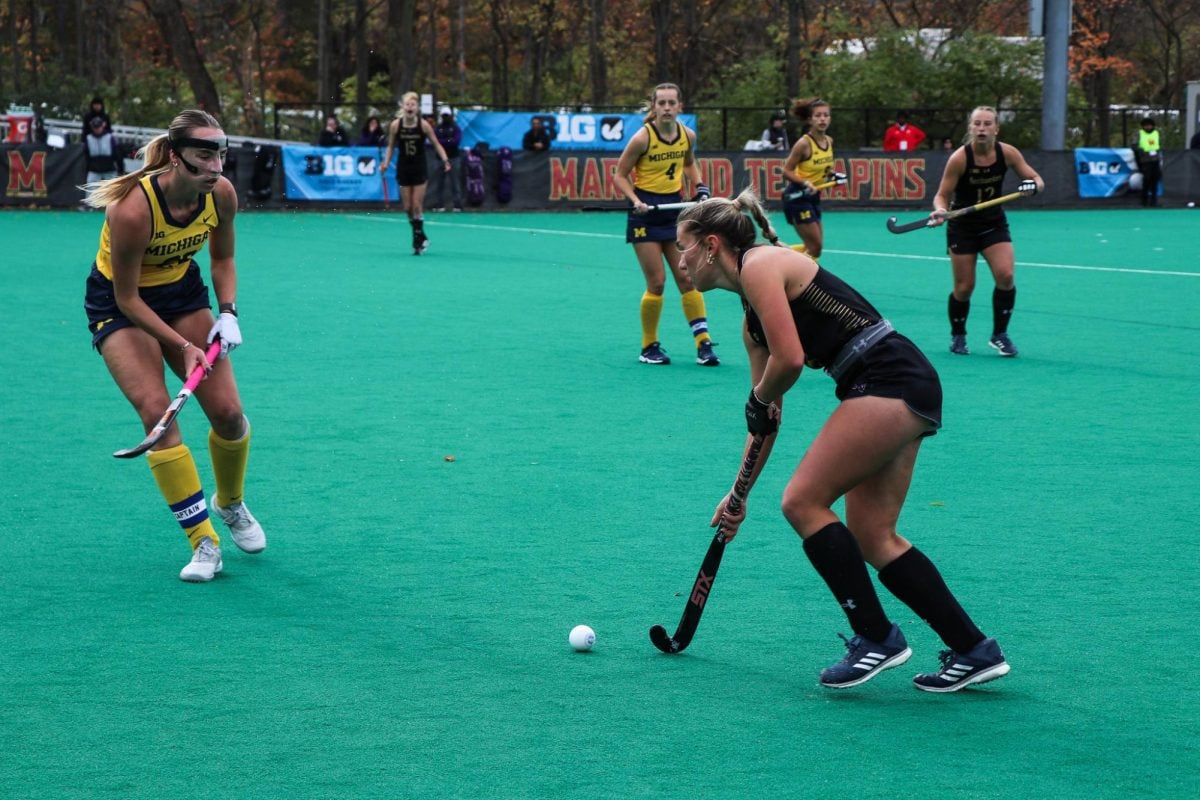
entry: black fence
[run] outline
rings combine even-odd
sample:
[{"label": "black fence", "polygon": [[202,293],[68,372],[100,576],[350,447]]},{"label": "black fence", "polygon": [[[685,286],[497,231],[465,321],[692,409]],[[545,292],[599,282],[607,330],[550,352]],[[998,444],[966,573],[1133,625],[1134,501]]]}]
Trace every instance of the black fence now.
[{"label": "black fence", "polygon": [[[1155,119],[1164,149],[1187,149],[1185,116],[1178,108],[1068,108],[1064,149],[1080,147],[1127,147],[1136,141],[1141,120],[1148,115]],[[340,104],[335,106],[312,103],[276,103],[272,113],[274,139],[314,142],[322,129],[325,113],[335,112],[352,142],[368,118],[374,115],[385,121],[395,115],[395,106]],[[768,126],[771,115],[786,108],[696,106],[684,109],[696,115],[700,150],[735,150],[744,148],[747,142],[759,139]],[[896,109],[833,107],[830,131],[838,149],[867,150],[881,147],[884,132],[895,120]],[[957,147],[966,135],[970,108],[908,108],[909,120],[928,134],[920,149],[942,149],[946,140]],[[1025,150],[1041,147],[1042,108],[999,108],[1002,140]],[[628,106],[557,106],[552,108],[512,105],[500,106],[465,102],[449,104],[462,109],[514,112],[577,113],[637,113],[645,109]],[[802,132],[797,121],[789,117],[786,127],[791,142]]]}]

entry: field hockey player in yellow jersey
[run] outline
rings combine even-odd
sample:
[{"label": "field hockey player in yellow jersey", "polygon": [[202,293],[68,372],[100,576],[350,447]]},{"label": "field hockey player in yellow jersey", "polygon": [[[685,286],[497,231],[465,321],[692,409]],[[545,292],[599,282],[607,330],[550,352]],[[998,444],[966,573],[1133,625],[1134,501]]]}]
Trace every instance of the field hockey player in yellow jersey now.
[{"label": "field hockey player in yellow jersey", "polygon": [[823,248],[823,226],[821,220],[820,194],[812,187],[835,179],[833,141],[826,133],[832,119],[829,103],[818,98],[797,99],[793,104],[791,111],[807,129],[794,144],[784,165],[783,175],[789,182],[783,194],[785,218],[801,238],[803,245],[792,248],[804,252],[815,260],[819,259]]},{"label": "field hockey player in yellow jersey", "polygon": [[643,363],[665,365],[671,361],[659,342],[658,327],[664,301],[665,279],[664,258],[681,294],[681,302],[695,342],[697,364],[716,367],[720,362],[713,350],[703,297],[692,285],[688,275],[679,268],[680,257],[675,244],[677,210],[650,210],[650,206],[682,202],[682,181],[685,175],[694,193],[693,200],[700,201],[709,198],[709,190],[701,181],[695,154],[695,133],[677,120],[682,108],[680,88],[674,84],[664,83],[655,87],[650,96],[650,109],[643,127],[635,133],[621,155],[614,177],[617,188],[634,205],[627,222],[627,241],[633,246],[647,286],[641,300],[642,348],[639,360]]},{"label": "field hockey player in yellow jersey", "polygon": [[[261,552],[267,544],[261,527],[245,506],[242,492],[251,435],[227,353],[242,343],[235,304],[237,281],[234,257],[234,219],[238,203],[234,186],[222,174],[228,141],[217,120],[204,111],[183,111],[164,134],[153,139],[143,148],[144,167],[126,175],[86,186],[88,205],[107,209],[99,247],[86,287],[85,303],[92,339],[118,387],[134,407],[148,433],[171,402],[165,382],[163,363],[181,378],[200,366],[210,373],[194,392],[211,425],[208,442],[217,490],[210,506],[229,528],[238,547],[249,553]],[[207,582],[222,570],[220,538],[212,523],[193,457],[175,425],[146,453],[150,469],[164,498],[191,544],[192,558],[179,574],[182,581]],[[194,257],[208,240],[212,283],[220,309],[215,321],[210,309],[209,293]],[[220,339],[220,357],[209,365],[201,345]]]}]

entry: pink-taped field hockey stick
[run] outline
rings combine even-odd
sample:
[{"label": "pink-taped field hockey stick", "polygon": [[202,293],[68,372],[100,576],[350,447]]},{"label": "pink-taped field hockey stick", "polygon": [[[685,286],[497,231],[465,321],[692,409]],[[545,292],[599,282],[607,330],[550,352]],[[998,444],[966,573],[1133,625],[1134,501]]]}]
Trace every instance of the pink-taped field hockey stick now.
[{"label": "pink-taped field hockey stick", "polygon": [[[163,416],[142,442],[132,448],[113,452],[114,457],[127,459],[136,457],[144,453],[160,440],[173,423],[186,401],[207,375],[202,365],[197,365],[187,379],[180,391],[168,406]],[[214,364],[220,349],[220,340],[215,338],[205,355],[210,365]]]}]

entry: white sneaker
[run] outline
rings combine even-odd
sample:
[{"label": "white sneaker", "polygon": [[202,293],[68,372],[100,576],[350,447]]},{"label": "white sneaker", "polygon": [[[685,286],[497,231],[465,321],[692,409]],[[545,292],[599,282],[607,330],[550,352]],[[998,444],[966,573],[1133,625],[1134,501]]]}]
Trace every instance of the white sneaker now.
[{"label": "white sneaker", "polygon": [[181,580],[189,582],[207,582],[212,580],[216,574],[222,571],[223,566],[220,548],[214,545],[211,538],[204,537],[197,548],[195,548],[191,561],[182,569],[179,576]]},{"label": "white sneaker", "polygon": [[225,523],[229,528],[235,544],[243,551],[247,553],[258,553],[264,550],[266,546],[266,540],[262,527],[246,507],[244,503],[235,503],[227,508],[222,508],[215,503],[215,494],[210,500],[210,507]]}]

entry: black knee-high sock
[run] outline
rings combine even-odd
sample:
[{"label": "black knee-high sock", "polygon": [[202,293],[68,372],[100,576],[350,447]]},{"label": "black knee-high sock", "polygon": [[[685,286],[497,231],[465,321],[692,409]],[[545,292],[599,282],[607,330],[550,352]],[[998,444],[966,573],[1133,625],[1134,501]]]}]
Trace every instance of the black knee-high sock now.
[{"label": "black knee-high sock", "polygon": [[844,611],[854,632],[873,642],[882,642],[890,634],[891,624],[881,605],[857,543],[848,529],[840,521],[828,525],[803,541],[804,551],[818,573],[828,586]]},{"label": "black knee-high sock", "polygon": [[993,335],[1006,332],[1015,303],[1016,290],[1015,286],[1009,290],[994,289],[992,298],[994,326]]},{"label": "black knee-high sock", "polygon": [[966,335],[966,321],[969,314],[970,304],[970,300],[962,301],[956,299],[952,292],[949,297],[948,306],[948,313],[951,326],[951,335]]},{"label": "black knee-high sock", "polygon": [[985,638],[956,600],[934,564],[914,546],[878,572],[879,579],[888,590],[921,617],[953,651],[965,653]]},{"label": "black knee-high sock", "polygon": [[418,218],[410,218],[410,226],[411,224],[415,236],[424,236],[423,225],[423,217]]}]

